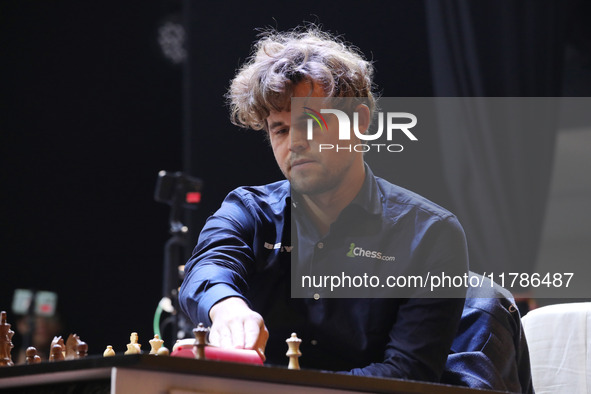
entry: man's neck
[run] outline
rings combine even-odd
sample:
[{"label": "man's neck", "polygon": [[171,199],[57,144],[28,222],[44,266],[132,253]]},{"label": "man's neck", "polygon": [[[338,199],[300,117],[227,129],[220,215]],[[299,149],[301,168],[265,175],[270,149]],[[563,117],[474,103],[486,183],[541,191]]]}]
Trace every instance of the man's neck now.
[{"label": "man's neck", "polygon": [[305,210],[323,237],[327,234],[331,225],[338,217],[345,207],[351,203],[360,191],[365,179],[365,167],[363,166],[354,176],[350,178],[338,188],[318,195],[302,195]]}]

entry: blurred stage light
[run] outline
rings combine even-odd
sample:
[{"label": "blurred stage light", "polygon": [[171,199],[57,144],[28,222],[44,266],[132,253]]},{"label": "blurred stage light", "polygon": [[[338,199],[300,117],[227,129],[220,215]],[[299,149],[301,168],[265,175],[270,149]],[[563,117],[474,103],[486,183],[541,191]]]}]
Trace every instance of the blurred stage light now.
[{"label": "blurred stage light", "polygon": [[186,37],[185,27],[181,23],[170,21],[167,22],[163,23],[158,30],[158,42],[165,57],[175,64],[180,64],[186,59],[187,55],[184,45]]}]

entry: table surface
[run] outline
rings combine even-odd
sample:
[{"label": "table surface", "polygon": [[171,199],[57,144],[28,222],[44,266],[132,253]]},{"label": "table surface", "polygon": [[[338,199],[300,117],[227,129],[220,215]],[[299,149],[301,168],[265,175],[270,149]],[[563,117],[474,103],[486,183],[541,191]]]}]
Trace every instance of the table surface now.
[{"label": "table surface", "polygon": [[476,394],[499,393],[498,391],[478,390],[446,385],[395,379],[368,377],[362,377],[312,370],[289,370],[283,367],[249,365],[207,360],[197,360],[173,357],[142,355],[120,355],[112,357],[89,356],[83,359],[54,362],[45,362],[33,365],[20,365],[9,367],[0,367],[0,388],[17,387],[26,384],[39,384],[56,381],[55,377],[61,375],[63,380],[78,380],[103,378],[110,379],[112,368],[119,368],[158,372],[162,372],[243,380],[265,383],[276,383],[285,385],[380,393],[443,393]]}]

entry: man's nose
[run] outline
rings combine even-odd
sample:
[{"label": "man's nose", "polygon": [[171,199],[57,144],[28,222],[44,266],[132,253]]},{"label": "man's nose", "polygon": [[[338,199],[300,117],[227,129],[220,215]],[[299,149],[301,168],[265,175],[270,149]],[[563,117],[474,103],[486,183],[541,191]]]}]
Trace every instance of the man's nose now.
[{"label": "man's nose", "polygon": [[291,127],[290,132],[290,145],[289,149],[293,152],[300,152],[306,150],[309,145],[308,139],[307,141],[305,130],[295,127]]}]

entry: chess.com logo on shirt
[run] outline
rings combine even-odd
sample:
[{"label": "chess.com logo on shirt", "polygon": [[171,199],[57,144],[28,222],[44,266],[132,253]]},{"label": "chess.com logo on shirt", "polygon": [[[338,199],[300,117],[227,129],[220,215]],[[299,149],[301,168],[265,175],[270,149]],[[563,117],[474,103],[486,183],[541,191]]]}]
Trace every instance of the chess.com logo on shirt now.
[{"label": "chess.com logo on shirt", "polygon": [[379,260],[384,261],[395,261],[395,256],[388,256],[381,254],[383,252],[366,250],[362,248],[355,245],[355,243],[351,243],[349,247],[349,252],[345,255],[352,258],[357,257],[365,257]]}]

